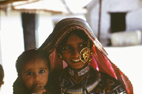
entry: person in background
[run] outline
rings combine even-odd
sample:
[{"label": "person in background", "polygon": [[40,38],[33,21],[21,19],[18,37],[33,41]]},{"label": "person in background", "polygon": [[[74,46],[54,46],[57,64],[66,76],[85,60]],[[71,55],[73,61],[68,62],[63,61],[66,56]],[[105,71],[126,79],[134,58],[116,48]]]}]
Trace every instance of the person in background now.
[{"label": "person in background", "polygon": [[39,51],[34,49],[32,49],[30,50],[24,51],[18,58],[16,62],[16,68],[18,73],[18,77],[14,83],[13,86],[13,94],[50,94],[48,89],[51,87],[48,87],[48,80],[50,69],[50,63],[49,58]]},{"label": "person in background", "polygon": [[4,72],[3,67],[0,63],[0,89],[1,87],[4,83],[3,78],[4,80]]},{"label": "person in background", "polygon": [[123,74],[123,72],[113,63],[111,61],[107,56],[108,55],[107,53],[101,44],[97,39],[87,22],[82,19],[78,18],[65,18],[58,22],[53,31],[50,35],[45,41],[39,48],[39,50],[43,51],[48,54],[49,54],[51,62],[52,70],[52,84],[51,88],[54,89],[54,94],[133,94],[133,88],[131,83],[127,76]]}]

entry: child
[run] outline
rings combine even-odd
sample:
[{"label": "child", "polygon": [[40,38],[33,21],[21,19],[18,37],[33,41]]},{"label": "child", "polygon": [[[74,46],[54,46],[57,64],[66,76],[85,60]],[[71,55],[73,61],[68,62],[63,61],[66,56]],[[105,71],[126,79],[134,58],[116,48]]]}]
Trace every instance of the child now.
[{"label": "child", "polygon": [[48,80],[49,73],[50,69],[50,63],[49,58],[45,55],[37,50],[33,49],[25,51],[18,57],[16,64],[16,68],[18,73],[18,77],[16,81],[14,82],[13,87],[13,94],[49,94],[49,91],[46,89],[49,89],[47,84]]},{"label": "child", "polygon": [[0,63],[0,87],[1,89],[1,85],[4,84],[3,77],[4,79],[4,71],[2,65]]}]

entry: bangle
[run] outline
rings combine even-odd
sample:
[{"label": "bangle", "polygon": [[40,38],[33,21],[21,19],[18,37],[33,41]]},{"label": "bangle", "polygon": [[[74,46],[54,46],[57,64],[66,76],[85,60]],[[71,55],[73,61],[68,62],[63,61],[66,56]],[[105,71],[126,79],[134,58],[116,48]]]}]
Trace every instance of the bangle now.
[{"label": "bangle", "polygon": [[37,94],[35,93],[30,93],[33,94]]}]

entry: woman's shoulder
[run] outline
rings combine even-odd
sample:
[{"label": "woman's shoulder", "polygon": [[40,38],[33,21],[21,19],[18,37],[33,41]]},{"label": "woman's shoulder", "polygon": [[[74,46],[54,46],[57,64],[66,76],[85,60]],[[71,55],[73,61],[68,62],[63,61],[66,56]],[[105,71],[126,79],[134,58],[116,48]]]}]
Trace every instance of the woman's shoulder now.
[{"label": "woman's shoulder", "polygon": [[124,88],[122,86],[119,81],[108,74],[106,73],[101,72],[96,70],[92,67],[90,69],[91,72],[90,79],[92,79],[97,75],[95,74],[99,75],[99,77],[101,80],[97,86],[94,90],[96,92],[102,92],[109,93],[107,92],[111,93],[109,92],[113,93],[114,91],[114,94],[118,94],[122,92],[124,92],[122,93],[126,92]]}]

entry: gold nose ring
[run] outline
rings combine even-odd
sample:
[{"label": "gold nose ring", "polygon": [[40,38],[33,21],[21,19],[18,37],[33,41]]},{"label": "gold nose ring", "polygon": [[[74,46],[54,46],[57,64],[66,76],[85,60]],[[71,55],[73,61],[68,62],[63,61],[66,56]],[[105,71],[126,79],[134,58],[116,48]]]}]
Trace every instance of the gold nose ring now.
[{"label": "gold nose ring", "polygon": [[91,55],[89,54],[91,53],[90,48],[86,47],[84,48],[80,51],[80,56],[79,57],[82,62],[85,63],[88,61]]}]

